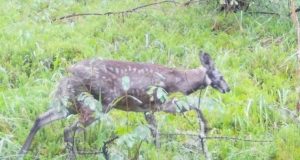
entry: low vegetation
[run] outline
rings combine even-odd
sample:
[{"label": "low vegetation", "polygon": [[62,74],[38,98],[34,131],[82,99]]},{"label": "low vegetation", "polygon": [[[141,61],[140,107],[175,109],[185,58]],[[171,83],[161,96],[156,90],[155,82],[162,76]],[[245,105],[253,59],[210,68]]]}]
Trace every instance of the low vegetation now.
[{"label": "low vegetation", "polygon": [[[296,65],[296,39],[293,25],[282,5],[280,15],[254,14],[247,12],[226,13],[216,10],[218,4],[194,3],[187,6],[170,3],[166,3],[145,8],[133,13],[101,16],[82,16],[53,21],[55,18],[74,13],[121,11],[150,2],[145,0],[138,1],[78,0],[49,1],[35,0],[11,1],[0,1],[0,62],[0,159],[15,159],[36,117],[46,110],[51,98],[51,93],[60,79],[67,74],[65,68],[74,63],[90,57],[162,64],[170,67],[183,68],[196,68],[199,64],[198,53],[200,49],[207,51],[215,60],[216,65],[221,71],[231,87],[231,93],[222,94],[209,88],[201,92],[202,101],[201,106],[211,129],[208,136],[223,136],[254,140],[266,140],[271,142],[261,142],[221,139],[207,139],[208,148],[214,159],[300,159],[300,136],[299,119],[296,115],[295,109],[297,95],[295,91],[296,85],[295,71]],[[108,146],[113,159],[194,159],[205,158],[200,150],[197,138],[192,136],[161,135],[161,148],[155,148],[142,113],[130,113],[114,110],[104,117],[101,123],[94,124],[83,133],[76,135],[76,144],[79,151],[95,153],[79,155],[77,159],[103,159],[102,154],[94,152],[99,150],[105,141],[117,134],[121,137]],[[74,117],[70,117],[68,120],[57,122],[47,126],[38,133],[28,154],[24,159],[65,159],[67,155],[63,139],[63,128],[71,124]],[[196,114],[191,111],[183,115],[157,114],[158,125],[162,133],[176,133],[181,132],[198,133]],[[198,96],[199,90],[191,96]]]}]

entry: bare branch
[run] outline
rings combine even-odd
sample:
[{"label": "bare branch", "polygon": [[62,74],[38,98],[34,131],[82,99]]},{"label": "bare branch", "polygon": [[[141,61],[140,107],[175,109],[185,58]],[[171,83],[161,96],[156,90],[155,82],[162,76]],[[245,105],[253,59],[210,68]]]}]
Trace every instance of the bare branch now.
[{"label": "bare branch", "polygon": [[[165,3],[172,3],[176,5],[179,4],[186,7],[191,5],[192,4],[198,2],[198,3],[205,2],[202,0],[188,0],[187,2],[181,3],[177,2],[174,0],[166,0],[164,1],[156,2],[143,5],[137,7],[122,11],[111,11],[103,13],[75,13],[57,18],[54,18],[52,21],[62,20],[70,18],[78,17],[83,16],[93,16],[118,15],[122,15],[135,12],[137,11],[145,8],[151,6],[159,5]],[[262,14],[271,15],[280,16],[280,14],[275,12],[257,11],[250,11],[246,13],[253,14]],[[298,8],[293,11],[297,12],[300,11],[300,8]]]},{"label": "bare branch", "polygon": [[212,158],[211,159],[211,154],[210,154],[206,143],[206,139],[203,137],[206,137],[207,126],[207,122],[202,113],[200,109],[201,108],[196,108],[198,109],[195,109],[197,113],[197,117],[199,121],[200,130],[200,134],[198,136],[200,139],[202,150],[205,156],[205,159],[207,160],[211,160]]},{"label": "bare branch", "polygon": [[176,4],[180,4],[179,3],[173,0],[166,0],[164,1],[156,2],[143,5],[130,9],[122,11],[111,12],[101,13],[77,13],[76,15],[76,13],[69,15],[63,16],[57,19],[53,19],[53,21],[66,19],[74,17],[85,16],[97,16],[110,15],[114,15],[118,14],[117,15],[130,13],[135,12],[141,9],[151,6],[153,6],[165,3],[172,3],[176,5]]},{"label": "bare branch", "polygon": [[[241,138],[237,137],[221,136],[207,136],[203,137],[200,138],[204,139],[209,140],[207,139],[216,140],[227,140],[238,141],[242,141],[256,143],[270,143],[274,141],[270,140],[266,140],[250,139]],[[117,136],[116,136],[105,142],[101,150],[97,150],[93,151],[80,150],[79,149],[77,153],[81,155],[85,155],[92,154],[90,155],[97,154],[104,154],[105,157],[108,156],[107,151],[107,145],[111,143],[116,139],[119,137]],[[199,134],[191,133],[159,133],[160,135],[165,136],[186,136],[197,137],[201,136]]]},{"label": "bare branch", "polygon": [[280,14],[275,12],[259,11],[248,11],[245,13],[254,14],[260,14],[271,15],[280,16]]},{"label": "bare branch", "polygon": [[[267,143],[274,142],[270,140],[264,140],[250,139],[246,139],[237,137],[221,136],[206,136],[201,138],[206,139],[211,139],[226,140],[243,141],[250,142]],[[188,136],[197,137],[201,136],[199,134],[187,133],[159,133],[163,136]]]}]

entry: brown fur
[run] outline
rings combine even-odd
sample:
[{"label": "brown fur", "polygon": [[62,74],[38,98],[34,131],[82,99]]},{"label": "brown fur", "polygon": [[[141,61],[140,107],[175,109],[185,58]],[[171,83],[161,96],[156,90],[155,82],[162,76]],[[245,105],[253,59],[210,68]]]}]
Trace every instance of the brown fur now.
[{"label": "brown fur", "polygon": [[[139,104],[136,100],[128,98],[120,101],[115,108],[130,111],[141,111],[143,112],[153,110],[151,109],[158,110],[152,107],[156,104],[160,104],[160,101],[150,101],[150,95],[146,93],[150,86],[155,86],[164,88],[168,92],[183,92],[184,94],[188,94],[200,88],[206,87],[205,76],[206,69],[202,68],[189,70],[177,70],[173,68],[170,68],[159,65],[151,64],[116,61],[106,60],[93,59],[80,62],[67,69],[74,76],[83,81],[83,85],[93,94],[96,99],[102,97],[101,101],[104,106],[108,106],[112,101],[119,97],[129,95],[133,96],[143,102]],[[130,83],[130,87],[128,91],[123,90],[122,83],[122,78],[126,76],[129,77]]]}]

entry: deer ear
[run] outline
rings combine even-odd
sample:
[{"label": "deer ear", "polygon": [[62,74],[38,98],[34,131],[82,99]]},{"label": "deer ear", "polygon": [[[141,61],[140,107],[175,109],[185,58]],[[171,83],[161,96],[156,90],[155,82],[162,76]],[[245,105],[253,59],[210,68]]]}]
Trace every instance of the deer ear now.
[{"label": "deer ear", "polygon": [[208,69],[212,69],[214,68],[214,64],[209,54],[203,51],[200,51],[199,58],[200,56],[200,60],[203,66]]}]

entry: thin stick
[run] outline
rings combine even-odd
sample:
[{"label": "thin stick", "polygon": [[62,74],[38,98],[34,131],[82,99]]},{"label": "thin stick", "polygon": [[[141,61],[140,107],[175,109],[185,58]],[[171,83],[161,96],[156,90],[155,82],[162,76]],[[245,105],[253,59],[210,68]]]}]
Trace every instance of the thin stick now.
[{"label": "thin stick", "polygon": [[[116,12],[111,11],[104,13],[74,13],[69,15],[63,16],[59,18],[55,18],[51,21],[54,21],[66,19],[74,17],[87,16],[97,16],[114,15],[122,15],[123,18],[124,14],[132,13],[144,8],[151,6],[157,5],[165,3],[172,3],[176,5],[178,4],[182,4],[182,6],[186,6],[186,7],[193,3],[197,2],[201,3],[203,1],[199,0],[190,0],[186,2],[182,3],[177,2],[173,0],[166,0],[164,1],[156,2],[143,5],[130,9],[122,11],[114,11]],[[262,14],[271,15],[280,16],[280,14],[275,12],[257,11],[250,11],[246,13],[253,14]],[[298,8],[294,10],[299,13],[300,9],[300,8]]]},{"label": "thin stick", "polygon": [[[207,136],[205,137],[201,137],[204,139],[209,139],[226,140],[243,141],[250,142],[265,143],[269,143],[274,141],[268,140],[262,140],[250,139],[246,139],[237,137],[221,136]],[[159,133],[163,136],[186,136],[199,137],[199,134],[187,133]]]},{"label": "thin stick", "polygon": [[179,3],[173,0],[166,0],[164,1],[156,2],[143,5],[130,9],[124,11],[120,11],[112,12],[112,11],[104,13],[77,13],[76,15],[76,13],[69,15],[63,16],[57,19],[53,19],[53,21],[66,19],[74,17],[85,16],[99,16],[108,15],[123,14],[121,15],[125,14],[135,12],[139,10],[147,7],[161,4],[166,3],[168,3],[179,4]]},{"label": "thin stick", "polygon": [[200,141],[203,153],[204,153],[205,157],[206,160],[210,160],[211,158],[211,156],[208,150],[207,144],[206,143],[206,139],[203,137],[206,137],[206,130],[207,126],[206,128],[207,123],[201,111],[200,107],[202,91],[200,91],[198,98],[198,104],[197,109],[195,109],[197,114],[198,122],[199,120],[200,134],[198,136],[200,139]]},{"label": "thin stick", "polygon": [[205,159],[208,160],[212,159],[207,146],[205,136],[206,138],[207,126],[207,122],[202,113],[200,107],[201,101],[202,89],[199,93],[198,98],[198,102],[197,106],[198,105],[196,109],[195,110],[197,114],[197,117],[199,122],[200,130],[200,134],[197,136],[200,138],[200,142],[201,144],[202,150],[205,156]]},{"label": "thin stick", "polygon": [[200,109],[199,108],[197,109],[196,110],[199,122],[200,128],[200,134],[198,136],[200,139],[202,150],[205,156],[205,158],[206,160],[210,160],[212,159],[207,146],[205,136],[206,138],[206,132],[205,134],[206,128],[206,121]]},{"label": "thin stick", "polygon": [[271,15],[280,16],[280,14],[275,12],[271,12],[261,11],[248,11],[245,13],[254,14],[260,14]]}]

